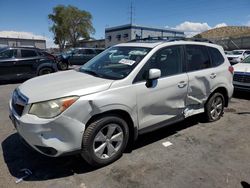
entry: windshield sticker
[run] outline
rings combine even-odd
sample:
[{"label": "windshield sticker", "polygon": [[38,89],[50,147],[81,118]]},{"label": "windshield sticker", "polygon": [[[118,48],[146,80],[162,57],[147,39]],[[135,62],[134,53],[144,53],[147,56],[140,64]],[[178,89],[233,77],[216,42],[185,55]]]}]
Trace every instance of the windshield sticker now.
[{"label": "windshield sticker", "polygon": [[127,59],[122,59],[118,62],[120,63],[132,66],[136,61]]}]

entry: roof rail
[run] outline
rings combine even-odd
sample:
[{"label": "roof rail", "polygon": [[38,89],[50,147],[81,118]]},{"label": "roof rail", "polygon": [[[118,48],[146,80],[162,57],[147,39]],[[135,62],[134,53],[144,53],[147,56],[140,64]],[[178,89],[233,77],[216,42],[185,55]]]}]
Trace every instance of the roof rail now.
[{"label": "roof rail", "polygon": [[157,42],[157,41],[161,42],[165,42],[182,41],[188,41],[201,42],[214,43],[208,39],[204,38],[193,38],[177,37],[148,37],[146,38],[134,39],[127,42]]}]

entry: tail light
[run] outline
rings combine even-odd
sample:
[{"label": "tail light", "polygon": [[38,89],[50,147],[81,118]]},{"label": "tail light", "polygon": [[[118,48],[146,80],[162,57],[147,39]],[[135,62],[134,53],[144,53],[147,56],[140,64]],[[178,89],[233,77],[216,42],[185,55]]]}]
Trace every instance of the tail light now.
[{"label": "tail light", "polygon": [[228,70],[232,75],[234,73],[234,69],[233,66],[229,66],[228,69]]}]

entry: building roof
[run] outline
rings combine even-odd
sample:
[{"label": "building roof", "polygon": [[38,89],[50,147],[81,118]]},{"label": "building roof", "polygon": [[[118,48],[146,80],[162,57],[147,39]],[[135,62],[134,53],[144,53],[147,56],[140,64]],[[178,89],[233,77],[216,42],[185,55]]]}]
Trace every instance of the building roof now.
[{"label": "building roof", "polygon": [[0,39],[4,39],[7,40],[5,39],[10,40],[20,40],[33,41],[37,41],[46,42],[46,40],[44,39],[37,39],[33,38],[35,39],[20,38],[6,37],[0,37]]},{"label": "building roof", "polygon": [[172,32],[182,34],[184,35],[184,32],[182,31],[177,30],[173,29],[159,28],[144,26],[132,24],[125,24],[127,25],[122,25],[113,27],[105,28],[105,32],[110,32],[122,30],[129,29],[141,29],[146,30],[157,31]]}]

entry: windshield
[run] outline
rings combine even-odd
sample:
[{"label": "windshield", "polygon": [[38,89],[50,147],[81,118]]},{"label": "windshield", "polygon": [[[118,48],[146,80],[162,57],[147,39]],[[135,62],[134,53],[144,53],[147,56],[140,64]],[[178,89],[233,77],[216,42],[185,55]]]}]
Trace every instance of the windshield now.
[{"label": "windshield", "polygon": [[232,53],[230,54],[235,55],[240,55],[244,52],[242,51],[232,51]]},{"label": "windshield", "polygon": [[79,71],[94,75],[95,76],[101,77],[109,79],[122,79],[126,77],[136,66],[146,55],[150,50],[150,48],[138,47],[111,47],[88,62],[81,67],[80,67]]},{"label": "windshield", "polygon": [[246,57],[242,62],[242,63],[246,63],[250,64],[250,56]]}]

